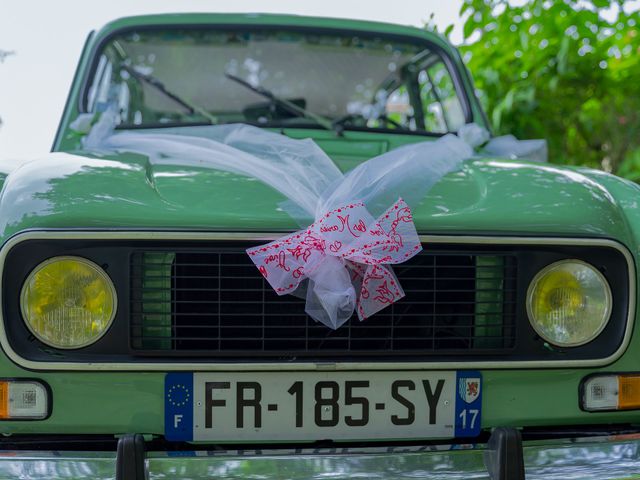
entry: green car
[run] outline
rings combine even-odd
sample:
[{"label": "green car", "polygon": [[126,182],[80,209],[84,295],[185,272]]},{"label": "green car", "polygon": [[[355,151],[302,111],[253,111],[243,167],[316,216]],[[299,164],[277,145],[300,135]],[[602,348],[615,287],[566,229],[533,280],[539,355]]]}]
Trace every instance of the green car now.
[{"label": "green car", "polygon": [[[502,158],[481,145],[410,206],[418,245],[387,273],[401,284],[405,297],[390,300],[378,289],[384,308],[331,329],[316,319],[301,297],[274,291],[269,274],[246,254],[307,227],[287,203],[287,194],[244,172],[246,158],[277,158],[282,144],[301,150],[276,180],[288,182],[295,172],[312,184],[313,159],[326,157],[336,178],[376,159],[460,141],[469,127],[485,133],[489,126],[459,54],[443,37],[415,28],[371,22],[277,15],[184,14],[131,17],[112,22],[87,39],[50,155],[4,174],[0,205],[2,319],[0,323],[0,478],[310,478],[319,476],[393,478],[637,478],[640,467],[640,335],[635,328],[640,229],[639,186],[603,172],[524,159],[515,151]],[[220,145],[220,135],[244,135],[228,153],[224,169],[210,145]],[[380,235],[337,209],[343,230]],[[266,264],[290,273],[284,253],[264,257]],[[290,248],[295,259],[321,251],[317,244],[304,251]],[[420,159],[429,169],[436,160],[426,153]],[[342,248],[336,240],[325,251]]]}]

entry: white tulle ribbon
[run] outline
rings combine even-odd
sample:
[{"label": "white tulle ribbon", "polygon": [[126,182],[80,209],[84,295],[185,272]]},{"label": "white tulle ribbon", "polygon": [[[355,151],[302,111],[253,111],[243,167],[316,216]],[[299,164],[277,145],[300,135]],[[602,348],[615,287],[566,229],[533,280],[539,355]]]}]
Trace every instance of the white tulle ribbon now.
[{"label": "white tulle ribbon", "polygon": [[[264,246],[250,249],[248,254],[279,295],[292,294],[306,297],[305,311],[315,320],[335,329],[350,319],[355,310],[361,321],[401,298],[404,294],[390,266],[408,260],[421,249],[408,205],[418,207],[431,187],[446,175],[461,168],[464,161],[474,156],[474,148],[488,141],[484,148],[492,153],[521,158],[526,152],[544,153],[545,141],[522,142],[505,136],[492,139],[484,128],[474,124],[465,125],[456,135],[449,134],[440,138],[399,147],[363,162],[344,175],[328,156],[312,140],[298,140],[247,125],[166,128],[162,132],[114,131],[119,108],[114,103],[93,126],[94,114],[76,119],[74,126],[80,134],[89,130],[83,140],[84,148],[101,153],[126,151],[147,155],[151,165],[178,165],[182,167],[209,168],[258,179],[281,193],[287,199],[278,205],[301,225],[312,223],[309,227]],[[403,199],[384,212],[400,195]]]},{"label": "white tulle ribbon", "polygon": [[[249,256],[278,295],[293,293],[306,278],[313,282],[313,288],[307,290],[307,313],[318,320],[336,329],[353,315],[355,309],[360,320],[367,318],[403,297],[404,293],[394,273],[386,265],[402,263],[417,254],[422,248],[413,222],[410,207],[400,199],[377,219],[370,214],[363,203],[348,204],[326,213],[318,220],[305,229],[283,237],[268,244],[247,249]],[[314,308],[319,302],[320,309]]]}]

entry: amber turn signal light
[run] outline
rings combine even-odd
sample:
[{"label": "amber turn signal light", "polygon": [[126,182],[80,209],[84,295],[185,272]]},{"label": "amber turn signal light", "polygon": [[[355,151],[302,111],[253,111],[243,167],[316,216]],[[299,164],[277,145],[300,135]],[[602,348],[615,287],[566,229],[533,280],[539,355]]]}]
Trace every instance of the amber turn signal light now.
[{"label": "amber turn signal light", "polygon": [[5,420],[41,420],[48,417],[50,404],[50,398],[48,389],[40,382],[33,380],[6,379],[0,381],[0,421]]},{"label": "amber turn signal light", "polygon": [[580,400],[581,408],[586,411],[607,411],[640,409],[640,373],[622,373],[618,374],[594,375],[585,378],[582,382]]}]

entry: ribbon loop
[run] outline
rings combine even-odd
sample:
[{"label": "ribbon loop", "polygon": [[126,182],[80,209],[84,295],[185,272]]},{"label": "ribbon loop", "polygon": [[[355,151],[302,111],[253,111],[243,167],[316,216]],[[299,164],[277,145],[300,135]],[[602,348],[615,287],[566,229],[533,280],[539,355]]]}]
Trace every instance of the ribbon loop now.
[{"label": "ribbon loop", "polygon": [[307,313],[315,319],[335,329],[348,320],[355,310],[360,320],[364,320],[405,295],[389,265],[407,261],[422,249],[413,221],[410,208],[401,198],[377,219],[370,214],[363,203],[352,203],[326,213],[306,229],[283,237],[268,244],[247,249],[249,256],[278,295],[288,294],[296,291],[304,280],[309,279],[307,290]]}]

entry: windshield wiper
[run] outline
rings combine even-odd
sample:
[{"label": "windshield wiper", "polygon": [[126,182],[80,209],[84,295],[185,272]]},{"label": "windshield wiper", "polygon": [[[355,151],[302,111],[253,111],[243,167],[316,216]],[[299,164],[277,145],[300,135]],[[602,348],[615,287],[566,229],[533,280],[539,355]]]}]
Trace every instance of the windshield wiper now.
[{"label": "windshield wiper", "polygon": [[148,84],[167,97],[186,108],[191,114],[198,114],[206,118],[213,126],[219,122],[216,117],[212,115],[203,108],[185,99],[169,89],[157,78],[147,74],[144,74],[127,65],[121,65],[121,68],[135,78]]},{"label": "windshield wiper", "polygon": [[[344,129],[344,126],[349,123],[354,123],[354,121],[358,119],[359,115],[347,114],[331,122],[335,129]],[[392,119],[385,114],[381,114],[377,116],[377,119],[381,120],[387,124],[391,124],[393,126],[398,130],[406,132],[412,132],[412,130],[406,126]],[[360,118],[367,120],[360,116]]]},{"label": "windshield wiper", "polygon": [[250,90],[268,99],[284,108],[294,115],[308,118],[314,121],[325,129],[339,133],[333,125],[332,121],[327,118],[309,111],[299,106],[294,103],[276,96],[273,92],[262,87],[253,85],[239,77],[225,71],[225,76],[229,79]]}]

